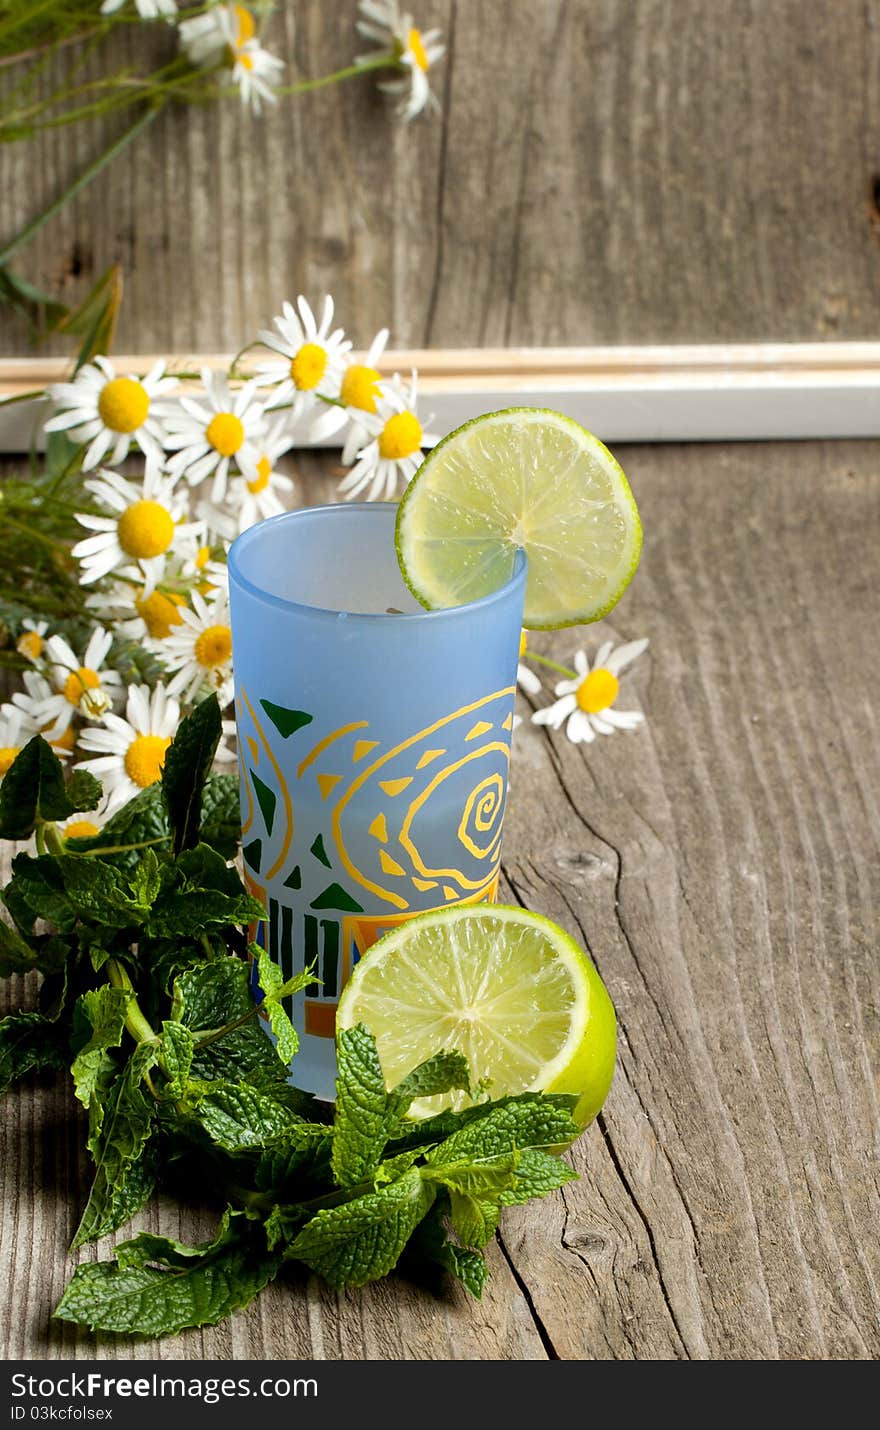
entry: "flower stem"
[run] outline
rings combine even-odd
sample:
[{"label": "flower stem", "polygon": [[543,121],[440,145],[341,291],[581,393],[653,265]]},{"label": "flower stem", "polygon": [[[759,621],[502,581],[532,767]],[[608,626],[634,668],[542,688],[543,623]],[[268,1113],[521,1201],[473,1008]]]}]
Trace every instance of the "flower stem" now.
[{"label": "flower stem", "polygon": [[526,653],[527,660],[536,662],[570,679],[577,679],[577,672],[556,662],[550,658],[538,654],[529,649]]},{"label": "flower stem", "polygon": [[[400,70],[401,66],[392,55],[377,57],[365,63],[353,64],[324,76],[275,89],[273,93],[279,97],[298,95],[311,92],[358,75],[385,68]],[[229,93],[238,93],[235,89]]]},{"label": "flower stem", "polygon": [[124,1025],[137,1043],[157,1040],[157,1035],[140,1008],[130,977],[119,961],[111,957],[106,964],[108,978],[111,986],[130,993]]},{"label": "flower stem", "polygon": [[[101,857],[111,854],[115,854],[143,849],[168,842],[171,836],[166,835],[135,843],[112,845],[104,845],[83,851],[81,857],[96,856]],[[76,852],[74,849],[67,852]]]},{"label": "flower stem", "polygon": [[111,145],[57,198],[0,251],[0,267],[5,266],[11,257],[35,235],[41,227],[58,213],[64,205],[84,188],[144,129],[155,119],[166,101],[163,99],[152,105]]}]

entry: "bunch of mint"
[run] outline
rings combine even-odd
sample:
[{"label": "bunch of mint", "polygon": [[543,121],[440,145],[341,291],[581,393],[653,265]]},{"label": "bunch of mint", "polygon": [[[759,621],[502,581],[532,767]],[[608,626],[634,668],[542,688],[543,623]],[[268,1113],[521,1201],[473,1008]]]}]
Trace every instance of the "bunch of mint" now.
[{"label": "bunch of mint", "polygon": [[[480,1297],[487,1273],[482,1249],[495,1234],[502,1208],[550,1193],[575,1175],[559,1154],[580,1131],[570,1116],[576,1098],[524,1094],[415,1122],[406,1115],[414,1098],[471,1088],[464,1058],[441,1050],[388,1093],[371,1034],[361,1026],[337,1035],[337,1101],[332,1109],[290,1085],[287,1072],[298,1042],[284,1002],[311,980],[308,972],[287,982],[258,945],[248,946],[242,927],[264,915],[231,865],[239,846],[238,792],[235,777],[210,773],[222,726],[216,697],[209,697],[183,723],[167,755],[161,783],[134,797],[94,838],[64,840],[56,823],[99,803],[101,786],[85,772],[66,780],[60,762],[39,735],[23,748],[0,786],[0,837],[19,840],[35,835],[37,853],[18,853],[2,899],[10,918],[0,921],[0,975],[40,973],[38,1007],[0,1020],[0,1092],[27,1074],[69,1067],[76,1096],[88,1112],[88,1147],[95,1164],[94,1182],[72,1245],[78,1247],[114,1231],[141,1209],[159,1185],[184,1199],[215,1191],[222,1211],[214,1237],[197,1247],[145,1232],[116,1247],[114,1260],[78,1266],[54,1314],[96,1330],[154,1336],[215,1322],[249,1302],[288,1262],[302,1262],[336,1287],[359,1286],[388,1274],[405,1254],[411,1265],[442,1267]],[[249,958],[256,959],[264,998],[257,1008],[251,989]]]}]

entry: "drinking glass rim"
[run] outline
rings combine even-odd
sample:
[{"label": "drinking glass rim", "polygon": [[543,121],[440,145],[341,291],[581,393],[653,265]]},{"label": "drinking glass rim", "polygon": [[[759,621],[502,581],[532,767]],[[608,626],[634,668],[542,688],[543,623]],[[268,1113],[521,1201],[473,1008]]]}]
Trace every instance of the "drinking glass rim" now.
[{"label": "drinking glass rim", "polygon": [[269,526],[310,516],[338,512],[385,512],[397,509],[397,502],[374,502],[326,503],[286,511],[254,524],[234,540],[227,554],[228,569],[235,583],[253,597],[277,608],[311,617],[338,619],[343,616],[347,621],[399,621],[414,622],[462,616],[484,609],[508,596],[517,585],[525,583],[527,562],[524,550],[520,547],[515,554],[513,575],[502,586],[478,599],[456,606],[408,612],[357,612],[312,605],[274,594],[245,576],[241,568],[238,548],[254,539]]}]

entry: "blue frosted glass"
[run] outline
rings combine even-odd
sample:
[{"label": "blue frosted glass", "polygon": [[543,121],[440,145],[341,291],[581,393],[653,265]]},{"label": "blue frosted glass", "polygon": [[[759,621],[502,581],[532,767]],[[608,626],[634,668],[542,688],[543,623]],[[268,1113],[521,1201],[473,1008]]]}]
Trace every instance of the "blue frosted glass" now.
[{"label": "blue frosted glass", "polygon": [[382,933],[413,914],[466,901],[493,899],[497,886],[526,573],[522,554],[507,585],[479,602],[428,613],[415,602],[402,581],[394,550],[395,505],[371,503],[308,508],[272,518],[249,529],[231,547],[229,562],[245,870],[249,885],[268,910],[257,936],[287,977],[314,961],[319,985],[294,998],[293,1018],[301,1039],[294,1072],[295,1083],[324,1097],[333,1097],[335,1072],[333,1036],[338,996],[356,960]]}]

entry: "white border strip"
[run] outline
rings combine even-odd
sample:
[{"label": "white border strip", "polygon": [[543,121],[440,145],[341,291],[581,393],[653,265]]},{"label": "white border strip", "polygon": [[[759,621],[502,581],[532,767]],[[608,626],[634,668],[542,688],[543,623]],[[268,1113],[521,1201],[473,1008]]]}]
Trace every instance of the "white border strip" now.
[{"label": "white border strip", "polygon": [[[880,437],[880,343],[854,343],[540,349],[416,350],[385,354],[382,372],[418,370],[423,408],[434,429],[444,432],[483,412],[516,405],[546,406],[564,411],[611,442],[697,441]],[[0,398],[23,395],[69,377],[70,363],[62,359],[0,359]],[[42,403],[31,401],[0,408],[0,452],[28,451],[38,433]],[[176,355],[169,362],[170,370],[195,371],[203,367],[226,369],[231,355]],[[114,356],[118,372],[144,372],[154,363],[153,355]]]}]

